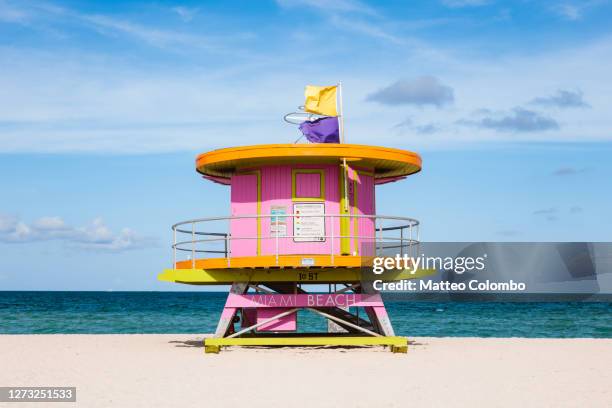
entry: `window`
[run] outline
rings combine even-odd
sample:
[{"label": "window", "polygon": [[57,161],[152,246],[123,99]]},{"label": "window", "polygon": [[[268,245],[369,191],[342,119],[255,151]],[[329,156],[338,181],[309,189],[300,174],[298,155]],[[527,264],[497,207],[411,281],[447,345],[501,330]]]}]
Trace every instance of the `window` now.
[{"label": "window", "polygon": [[292,169],[292,199],[295,201],[325,201],[325,195],[324,170],[320,169]]}]

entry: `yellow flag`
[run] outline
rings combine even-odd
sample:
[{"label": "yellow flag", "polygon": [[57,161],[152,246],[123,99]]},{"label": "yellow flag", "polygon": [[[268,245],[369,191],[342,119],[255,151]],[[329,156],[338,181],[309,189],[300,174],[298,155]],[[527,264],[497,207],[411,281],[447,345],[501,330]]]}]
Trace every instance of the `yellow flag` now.
[{"label": "yellow flag", "polygon": [[337,86],[317,86],[307,85],[305,91],[305,103],[304,107],[307,112],[328,116],[338,116],[336,107],[337,97]]}]

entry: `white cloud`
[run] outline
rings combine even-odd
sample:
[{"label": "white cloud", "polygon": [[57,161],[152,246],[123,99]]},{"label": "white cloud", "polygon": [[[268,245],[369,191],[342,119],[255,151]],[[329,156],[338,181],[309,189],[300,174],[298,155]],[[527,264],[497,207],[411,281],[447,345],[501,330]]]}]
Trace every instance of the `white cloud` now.
[{"label": "white cloud", "polygon": [[114,240],[114,236],[111,230],[106,226],[101,218],[97,218],[92,221],[90,225],[76,230],[82,236],[81,241],[94,244],[108,244]]},{"label": "white cloud", "polygon": [[5,235],[8,237],[9,241],[16,241],[29,240],[32,235],[32,229],[27,225],[22,222],[18,222],[15,226],[14,230]]},{"label": "white cloud", "polygon": [[573,21],[573,22],[582,20],[587,12],[588,11],[606,3],[606,0],[583,0],[579,1],[568,1],[556,3],[552,5],[552,11],[562,18],[569,21]]},{"label": "white cloud", "polygon": [[15,6],[4,0],[0,0],[0,22],[11,23],[17,23],[24,24],[28,19],[28,13],[22,9]]},{"label": "white cloud", "polygon": [[[413,142],[415,147],[462,144],[468,142],[505,140],[504,133],[494,133],[484,128],[463,128],[452,125],[473,111],[487,106],[491,111],[507,111],[532,99],[536,95],[547,95],[551,89],[582,89],[588,96],[592,109],[565,110],[561,130],[553,132],[524,132],[514,141],[578,141],[611,140],[608,94],[612,91],[606,68],[612,61],[611,41],[606,40],[572,49],[527,56],[510,56],[500,59],[467,59],[431,48],[418,48],[372,75],[367,72],[353,73],[335,69],[323,76],[313,76],[311,71],[289,72],[281,63],[274,69],[266,65],[231,66],[222,71],[209,69],[206,75],[195,72],[185,72],[178,76],[170,72],[155,71],[146,72],[123,63],[85,54],[78,58],[33,52],[17,52],[0,48],[5,62],[0,80],[0,152],[52,152],[143,153],[204,150],[219,147],[252,143],[252,135],[265,135],[269,143],[292,141],[299,136],[294,128],[283,123],[281,116],[302,102],[302,86],[307,83],[326,83],[341,79],[344,86],[347,137],[356,143],[368,143],[372,134],[379,134],[379,142],[387,144]],[[381,130],[385,125],[399,123],[407,112],[386,106],[363,102],[369,92],[386,85],[380,78],[396,78],[401,75],[416,75],[424,70],[435,73],[452,85],[455,103],[443,112],[424,110],[419,113],[419,124],[431,123],[447,130],[425,138],[407,139]],[[257,81],[243,79],[247,75],[257,75]],[[410,61],[421,61],[418,66],[411,68]]]},{"label": "white cloud", "polygon": [[422,76],[409,80],[399,80],[367,96],[367,100],[381,103],[381,104],[394,106],[399,105],[414,105],[419,106],[432,105],[438,107],[454,102],[454,93],[452,88],[443,84],[436,78],[432,76]]},{"label": "white cloud", "polygon": [[583,212],[583,208],[579,206],[571,206],[569,210],[570,213],[575,214],[581,213]]},{"label": "white cloud", "polygon": [[442,0],[442,4],[448,7],[453,8],[475,7],[484,6],[492,3],[492,0]]},{"label": "white cloud", "polygon": [[557,169],[552,173],[552,175],[557,176],[572,176],[578,174],[583,173],[587,171],[587,168],[580,168],[565,166]]},{"label": "white cloud", "polygon": [[568,20],[572,21],[576,21],[581,19],[583,15],[583,7],[579,6],[580,5],[566,3],[562,3],[555,6],[555,11],[562,17]]},{"label": "white cloud", "polygon": [[98,218],[93,220],[91,224],[84,228],[77,229],[76,231],[80,236],[76,243],[80,247],[99,250],[120,251],[141,248],[149,246],[154,242],[150,239],[144,239],[140,237],[132,230],[128,228],[123,228],[118,234],[114,234],[104,223],[102,219]]},{"label": "white cloud", "polygon": [[[327,17],[321,19],[325,31],[308,30],[309,40],[291,44],[287,49],[253,50],[252,58],[225,60],[215,65],[214,59],[201,62],[169,60],[163,64],[149,62],[143,67],[140,59],[85,50],[48,52],[24,47],[0,47],[2,70],[0,84],[0,152],[45,152],[147,153],[204,150],[220,147],[253,143],[253,134],[271,143],[293,142],[299,135],[295,128],[282,122],[282,116],[302,103],[304,84],[342,82],[348,141],[367,144],[375,133],[378,143],[416,148],[464,146],[468,143],[507,141],[612,141],[609,96],[612,92],[608,69],[612,64],[612,37],[574,43],[571,47],[540,50],[525,47],[512,51],[481,53],[465,45],[445,48],[428,42],[398,37],[399,45],[390,38],[381,46],[360,46],[363,40],[331,35],[351,28],[339,27]],[[567,109],[558,118],[560,130],[513,133],[493,131],[489,128],[457,126],[457,122],[483,106],[494,112],[508,112],[539,95],[547,96],[555,89],[581,89],[593,109]],[[408,115],[403,105],[393,106],[363,102],[371,91],[383,88],[396,78],[416,78],[425,71],[451,85],[455,102],[443,110],[421,109],[413,133],[390,128]],[[99,27],[107,36],[122,35],[138,37],[121,30],[132,30],[134,23],[116,28],[117,21],[99,20],[106,28],[89,22],[87,27]],[[369,19],[370,25],[398,28],[392,22],[378,17]],[[177,44],[178,39],[162,35],[148,40],[159,44]],[[347,19],[346,12],[335,12],[339,19]],[[342,63],[348,54],[353,56],[349,63]],[[360,22],[365,16],[351,12]]]},{"label": "white cloud", "polygon": [[14,231],[17,225],[18,221],[17,217],[11,215],[3,214],[0,213],[0,234],[10,233],[10,232]]},{"label": "white cloud", "polygon": [[559,213],[558,208],[554,207],[550,207],[550,208],[541,209],[533,211],[533,215],[540,217],[542,217],[548,221],[557,221],[559,218],[557,214]]},{"label": "white cloud", "polygon": [[[0,21],[24,25],[35,30],[45,29],[44,30],[61,32],[66,26],[71,27],[77,26],[91,30],[108,37],[116,37],[125,36],[142,42],[150,46],[177,51],[187,48],[191,50],[205,50],[218,53],[227,53],[229,49],[224,45],[229,41],[247,37],[251,34],[239,33],[233,33],[220,36],[207,36],[174,29],[162,29],[156,26],[141,24],[129,20],[107,15],[82,13],[69,8],[61,7],[48,3],[10,3],[0,0]],[[183,7],[176,7],[171,10],[176,13],[185,21],[190,21],[199,10]]]},{"label": "white cloud", "polygon": [[482,117],[477,120],[465,120],[463,123],[474,126],[506,132],[541,132],[549,130],[559,130],[559,125],[556,120],[540,113],[519,107],[515,107],[511,112],[486,112]]},{"label": "white cloud", "polygon": [[535,98],[530,102],[531,104],[564,108],[573,108],[580,107],[585,108],[590,106],[584,99],[583,92],[579,91],[558,90],[556,94],[544,97],[539,97]]},{"label": "white cloud", "polygon": [[205,37],[198,35],[194,35],[175,31],[163,30],[146,26],[128,21],[109,17],[102,15],[79,15],[80,21],[90,24],[103,34],[108,34],[119,33],[126,34],[153,46],[161,48],[170,48],[178,46],[184,46],[192,48],[201,48],[212,49],[217,46]]},{"label": "white cloud", "polygon": [[364,3],[354,0],[336,0],[332,1],[326,0],[276,0],[276,3],[283,8],[311,8],[318,9],[324,12],[330,12],[334,11],[341,12],[352,12],[363,13],[373,15],[377,14],[373,8]]},{"label": "white cloud", "polygon": [[[390,33],[386,28],[388,20],[375,9],[364,3],[353,0],[341,0],[337,1],[319,0],[277,0],[276,3],[283,8],[300,10],[298,9],[311,8],[321,13],[323,17],[323,21],[326,21],[337,29],[362,35],[394,44],[401,44],[405,42],[399,37]],[[404,23],[401,25],[407,25],[410,23]]]},{"label": "white cloud", "polygon": [[383,27],[383,23],[375,23],[365,20],[359,20],[354,18],[332,14],[329,18],[330,23],[334,25],[335,27],[343,30],[360,34],[395,44],[402,44],[404,41],[400,38],[386,31]]},{"label": "white cloud", "polygon": [[178,6],[173,8],[172,7],[172,11],[176,13],[184,22],[189,22],[199,13],[199,9],[197,8],[191,8],[182,6]]},{"label": "white cloud", "polygon": [[43,217],[28,225],[14,216],[0,214],[0,242],[9,243],[26,243],[55,240],[65,242],[66,244],[86,249],[110,251],[116,252],[147,247],[156,244],[154,239],[140,236],[128,228],[124,228],[117,234],[107,227],[101,218],[94,219],[90,224],[83,227],[74,227],[67,225],[61,217]]},{"label": "white cloud", "polygon": [[42,231],[60,231],[65,230],[70,228],[65,224],[64,220],[56,216],[52,217],[43,217],[35,221],[32,225],[35,228]]}]

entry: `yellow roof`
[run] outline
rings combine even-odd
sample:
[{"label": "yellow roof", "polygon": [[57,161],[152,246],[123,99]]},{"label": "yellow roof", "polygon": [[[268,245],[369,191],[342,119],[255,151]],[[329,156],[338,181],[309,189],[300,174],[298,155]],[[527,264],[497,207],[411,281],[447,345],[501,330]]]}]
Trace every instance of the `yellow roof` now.
[{"label": "yellow roof", "polygon": [[268,165],[297,164],[327,164],[340,163],[341,159],[346,158],[350,165],[372,169],[377,179],[392,178],[406,176],[420,171],[422,162],[420,156],[413,152],[399,149],[375,146],[347,144],[268,144],[227,148],[215,150],[199,155],[196,160],[196,168],[199,173],[215,178],[229,178],[238,170]]}]

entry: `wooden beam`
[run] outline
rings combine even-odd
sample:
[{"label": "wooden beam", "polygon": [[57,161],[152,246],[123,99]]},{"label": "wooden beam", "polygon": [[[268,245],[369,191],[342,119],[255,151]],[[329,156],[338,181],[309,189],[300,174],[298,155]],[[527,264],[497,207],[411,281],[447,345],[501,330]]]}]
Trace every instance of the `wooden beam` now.
[{"label": "wooden beam", "polygon": [[[230,327],[233,323],[234,316],[236,315],[237,308],[225,307],[219,320],[217,328],[215,332],[215,337],[222,337],[226,335]],[[240,295],[244,294],[248,289],[248,282],[234,282],[230,290],[230,293]]]}]

